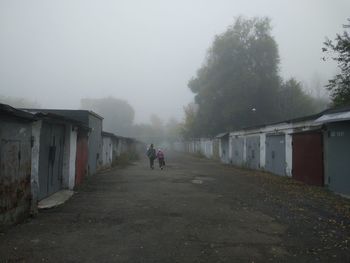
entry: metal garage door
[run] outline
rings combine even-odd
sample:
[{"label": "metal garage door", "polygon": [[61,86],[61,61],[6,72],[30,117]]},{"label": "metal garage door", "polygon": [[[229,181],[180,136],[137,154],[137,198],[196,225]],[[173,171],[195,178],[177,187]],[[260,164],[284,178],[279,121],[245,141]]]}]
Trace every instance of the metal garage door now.
[{"label": "metal garage door", "polygon": [[213,142],[213,158],[218,160],[220,158],[219,151],[219,140],[217,139],[216,138]]},{"label": "metal garage door", "polygon": [[293,148],[292,155],[293,165],[292,175],[294,179],[301,181],[308,184],[313,185],[323,186],[324,180],[323,157],[323,141],[322,132],[309,132],[293,134]]},{"label": "metal garage door", "polygon": [[282,176],[286,175],[286,159],[285,136],[286,135],[283,134],[279,135],[267,135],[266,138],[266,170],[278,175],[282,175]]},{"label": "metal garage door", "polygon": [[40,149],[39,170],[39,200],[40,200],[58,191],[62,188],[62,176],[63,164],[64,142],[64,138],[65,130],[63,125],[51,124],[47,123],[43,123],[41,131]]},{"label": "metal garage door", "polygon": [[77,140],[76,159],[76,170],[75,185],[79,185],[82,183],[83,179],[87,174],[88,158],[88,133],[83,131],[79,131],[78,134]]},{"label": "metal garage door", "polygon": [[252,169],[258,169],[260,166],[260,137],[258,136],[255,136],[251,137],[247,137],[246,140],[246,156],[247,166]]},{"label": "metal garage door", "polygon": [[221,138],[221,161],[225,163],[229,163],[229,137],[228,135]]},{"label": "metal garage door", "polygon": [[244,161],[243,155],[244,151],[244,138],[234,137],[232,139],[231,149],[232,155],[232,162],[234,165],[241,166],[243,165]]},{"label": "metal garage door", "polygon": [[325,165],[326,176],[327,178],[326,183],[328,183],[330,189],[338,193],[350,195],[350,128],[350,122],[343,122],[339,123],[329,124],[327,128],[328,130],[325,136],[325,148],[326,146]]}]

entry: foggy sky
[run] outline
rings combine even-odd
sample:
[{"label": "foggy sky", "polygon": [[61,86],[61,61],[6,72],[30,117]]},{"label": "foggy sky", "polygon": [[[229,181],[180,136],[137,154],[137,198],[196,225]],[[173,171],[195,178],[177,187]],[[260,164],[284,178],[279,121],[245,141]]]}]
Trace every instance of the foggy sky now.
[{"label": "foggy sky", "polygon": [[80,98],[87,98],[111,96],[127,100],[135,109],[137,122],[148,121],[150,114],[155,113],[164,118],[175,117],[180,120],[183,115],[183,106],[193,100],[193,95],[187,87],[187,83],[204,61],[206,53],[216,34],[224,32],[237,16],[268,16],[272,19],[273,33],[279,46],[282,76],[286,78],[293,76],[310,86],[318,78],[324,81],[331,77],[336,71],[335,65],[321,60],[322,54],[321,49],[326,36],[334,38],[335,34],[343,31],[342,25],[349,16],[350,0],[268,0],[264,1],[230,0],[178,0],[174,1],[160,0],[117,0],[113,1],[101,0],[89,1],[85,0],[35,1],[0,0],[0,95],[26,97],[39,102],[45,108],[79,108]]}]

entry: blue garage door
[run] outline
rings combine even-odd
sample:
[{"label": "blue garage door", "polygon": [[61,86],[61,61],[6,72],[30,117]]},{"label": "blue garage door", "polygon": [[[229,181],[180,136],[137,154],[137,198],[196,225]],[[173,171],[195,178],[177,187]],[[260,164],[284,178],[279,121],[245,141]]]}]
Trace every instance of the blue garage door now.
[{"label": "blue garage door", "polygon": [[286,145],[285,141],[285,137],[284,133],[279,135],[267,135],[266,138],[266,170],[272,173],[283,176],[286,175],[286,151],[285,149]]}]

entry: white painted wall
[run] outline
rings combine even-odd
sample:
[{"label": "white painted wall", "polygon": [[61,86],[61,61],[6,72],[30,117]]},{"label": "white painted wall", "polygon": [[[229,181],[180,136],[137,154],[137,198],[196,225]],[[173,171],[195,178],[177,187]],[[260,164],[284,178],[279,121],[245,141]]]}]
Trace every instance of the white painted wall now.
[{"label": "white painted wall", "polygon": [[229,147],[228,152],[228,157],[229,163],[233,164],[232,163],[233,157],[232,147],[233,149],[233,144],[231,134],[227,135],[229,136],[228,143]]},{"label": "white painted wall", "polygon": [[66,124],[65,127],[65,139],[64,146],[63,165],[63,169],[62,174],[63,178],[62,183],[63,188],[73,190],[75,183],[75,170],[76,154],[77,132],[71,124]]},{"label": "white painted wall", "polygon": [[77,130],[75,129],[71,131],[70,142],[69,161],[69,182],[68,186],[71,191],[74,188],[75,184],[75,177],[76,161],[77,143]]},{"label": "white painted wall", "polygon": [[264,133],[262,134],[260,134],[260,169],[264,170],[265,169],[266,161],[266,134]]},{"label": "white painted wall", "polygon": [[200,153],[207,157],[208,158],[212,158],[213,154],[213,143],[211,139],[205,138],[201,138],[199,142],[199,149]]},{"label": "white painted wall", "polygon": [[292,135],[288,134],[293,131],[289,130],[291,131],[286,131],[285,139],[286,145],[286,165],[286,169],[285,174],[290,177],[292,176]]},{"label": "white painted wall", "polygon": [[32,123],[32,132],[33,140],[31,166],[31,192],[32,196],[31,211],[34,214],[36,214],[38,210],[37,211],[37,206],[39,191],[39,164],[40,142],[40,136],[42,124],[41,120],[37,121]]},{"label": "white painted wall", "polygon": [[243,161],[244,165],[246,165],[247,157],[247,152],[246,141],[246,137],[244,137],[243,153]]}]

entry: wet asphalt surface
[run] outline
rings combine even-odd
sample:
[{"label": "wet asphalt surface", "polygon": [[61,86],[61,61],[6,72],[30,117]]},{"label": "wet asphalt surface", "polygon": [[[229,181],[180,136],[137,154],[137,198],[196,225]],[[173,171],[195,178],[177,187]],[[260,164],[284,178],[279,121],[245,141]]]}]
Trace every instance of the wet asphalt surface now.
[{"label": "wet asphalt surface", "polygon": [[167,158],[167,166],[165,170],[149,170],[147,160],[142,160],[126,168],[117,168],[89,177],[68,202],[57,208],[42,211],[35,217],[0,234],[0,262],[195,262],[350,262],[350,200],[335,195],[322,188],[307,186],[289,179],[259,172],[236,168],[193,156],[172,153]]}]

